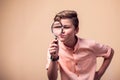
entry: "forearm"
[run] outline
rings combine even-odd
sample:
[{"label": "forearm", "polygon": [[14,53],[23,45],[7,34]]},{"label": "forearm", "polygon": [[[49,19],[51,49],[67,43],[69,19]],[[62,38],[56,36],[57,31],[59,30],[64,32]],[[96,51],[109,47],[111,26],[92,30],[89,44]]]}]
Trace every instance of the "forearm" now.
[{"label": "forearm", "polygon": [[104,58],[103,64],[102,65],[98,71],[97,72],[98,76],[101,78],[103,74],[104,74],[110,63],[112,59],[114,52],[112,49],[110,56],[108,58]]},{"label": "forearm", "polygon": [[58,65],[57,61],[51,61],[51,62],[47,71],[48,79],[51,80],[57,80],[58,72]]}]

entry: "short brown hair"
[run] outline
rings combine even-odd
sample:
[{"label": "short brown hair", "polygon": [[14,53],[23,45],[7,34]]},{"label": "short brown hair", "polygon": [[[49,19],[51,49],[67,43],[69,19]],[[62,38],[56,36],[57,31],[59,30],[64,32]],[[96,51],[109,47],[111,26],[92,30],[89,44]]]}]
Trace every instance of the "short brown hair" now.
[{"label": "short brown hair", "polygon": [[79,21],[77,16],[77,12],[73,10],[64,10],[56,14],[55,18],[54,16],[54,21],[56,21],[67,18],[71,19],[73,24],[75,27],[76,28],[78,28],[79,24]]}]

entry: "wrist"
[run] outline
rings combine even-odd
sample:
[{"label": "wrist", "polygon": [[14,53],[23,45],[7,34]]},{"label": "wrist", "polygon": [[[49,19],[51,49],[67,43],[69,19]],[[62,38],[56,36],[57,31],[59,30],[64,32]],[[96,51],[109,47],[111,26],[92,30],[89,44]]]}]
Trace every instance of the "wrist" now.
[{"label": "wrist", "polygon": [[50,57],[51,61],[58,61],[59,60],[59,56],[55,57],[51,57],[53,56]]}]

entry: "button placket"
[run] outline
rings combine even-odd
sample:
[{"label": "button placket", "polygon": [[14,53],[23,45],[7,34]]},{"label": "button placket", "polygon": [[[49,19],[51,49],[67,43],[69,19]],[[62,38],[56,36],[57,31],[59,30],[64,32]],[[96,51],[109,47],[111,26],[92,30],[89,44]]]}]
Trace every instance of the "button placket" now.
[{"label": "button placket", "polygon": [[81,68],[79,62],[78,57],[78,53],[77,55],[75,51],[72,52],[74,53],[73,56],[75,68],[75,73],[78,77],[79,76]]}]

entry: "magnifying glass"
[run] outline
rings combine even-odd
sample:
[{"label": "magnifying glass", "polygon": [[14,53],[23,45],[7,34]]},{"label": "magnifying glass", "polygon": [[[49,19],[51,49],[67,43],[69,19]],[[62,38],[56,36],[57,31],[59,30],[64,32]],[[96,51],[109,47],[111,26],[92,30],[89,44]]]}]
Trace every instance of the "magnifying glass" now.
[{"label": "magnifying glass", "polygon": [[[63,27],[61,22],[59,21],[54,21],[51,27],[51,32],[52,32],[54,36],[57,41],[57,42],[54,43],[57,44],[58,44],[58,40],[57,39],[59,35],[63,32]],[[55,53],[54,52],[54,54],[55,54]]]},{"label": "magnifying glass", "polygon": [[57,38],[63,31],[63,26],[61,22],[59,21],[54,21],[51,27],[51,31],[55,37],[56,40]]}]

